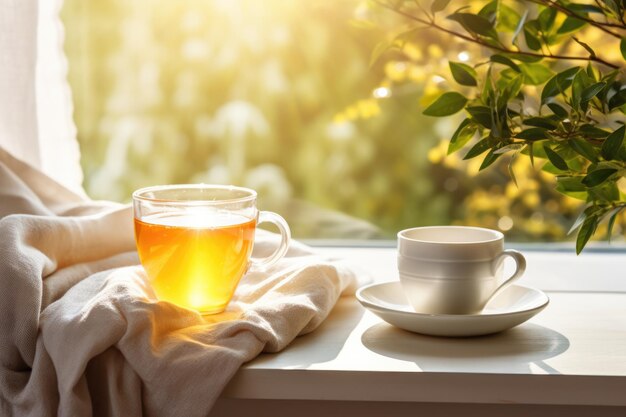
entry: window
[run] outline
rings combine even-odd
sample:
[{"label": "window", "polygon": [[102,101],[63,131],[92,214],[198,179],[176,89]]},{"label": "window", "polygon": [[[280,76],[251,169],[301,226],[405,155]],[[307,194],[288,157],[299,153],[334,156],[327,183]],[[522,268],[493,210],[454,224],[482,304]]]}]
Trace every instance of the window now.
[{"label": "window", "polygon": [[479,174],[475,162],[465,163],[455,156],[446,158],[446,144],[456,125],[454,120],[429,118],[420,114],[436,83],[447,82],[439,75],[447,71],[447,59],[467,60],[471,52],[461,43],[448,44],[438,35],[425,33],[423,48],[405,48],[369,65],[371,54],[384,35],[355,22],[367,11],[359,0],[267,1],[184,0],[173,2],[107,0],[95,2],[66,0],[62,15],[66,28],[66,44],[86,188],[91,197],[128,201],[133,190],[146,185],[189,182],[232,183],[258,189],[261,207],[284,214],[297,238],[385,239],[393,237],[399,229],[421,225],[458,223],[487,226],[508,232],[509,241],[551,241],[564,239],[582,204],[553,192],[552,179],[522,160],[514,162],[519,186],[512,184],[505,162]]}]

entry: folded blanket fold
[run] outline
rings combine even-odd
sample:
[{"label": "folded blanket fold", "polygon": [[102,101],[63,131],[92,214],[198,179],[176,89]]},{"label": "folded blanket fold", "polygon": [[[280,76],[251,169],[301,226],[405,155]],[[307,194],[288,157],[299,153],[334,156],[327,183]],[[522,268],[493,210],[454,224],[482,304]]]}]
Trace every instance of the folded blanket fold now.
[{"label": "folded blanket fold", "polygon": [[[0,149],[0,415],[65,416],[105,415],[206,416],[224,387],[242,364],[263,352],[278,352],[297,336],[314,330],[326,318],[340,295],[350,293],[366,278],[344,263],[323,258],[304,245],[294,242],[285,258],[266,272],[250,272],[244,276],[230,305],[224,313],[207,317],[156,299],[135,252],[131,208],[119,204],[86,200]],[[276,244],[276,235],[259,232],[255,245],[255,256],[271,252]]]}]

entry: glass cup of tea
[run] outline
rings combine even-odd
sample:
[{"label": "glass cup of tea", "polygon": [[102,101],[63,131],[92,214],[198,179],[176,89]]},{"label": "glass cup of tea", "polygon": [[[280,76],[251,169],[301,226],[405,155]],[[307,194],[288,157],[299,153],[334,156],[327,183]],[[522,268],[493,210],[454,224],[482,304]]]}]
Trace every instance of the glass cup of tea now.
[{"label": "glass cup of tea", "polygon": [[[171,185],[142,188],[133,193],[134,222],[136,243],[140,260],[150,280],[158,298],[197,311],[203,315],[223,312],[230,301],[241,278],[249,268],[262,269],[269,267],[283,257],[287,251],[290,240],[290,229],[285,220],[276,213],[258,210],[256,206],[257,192],[243,187],[198,184],[194,185]],[[265,222],[275,223],[280,233],[281,240],[277,248],[269,257],[260,260],[251,258],[257,224]]]}]

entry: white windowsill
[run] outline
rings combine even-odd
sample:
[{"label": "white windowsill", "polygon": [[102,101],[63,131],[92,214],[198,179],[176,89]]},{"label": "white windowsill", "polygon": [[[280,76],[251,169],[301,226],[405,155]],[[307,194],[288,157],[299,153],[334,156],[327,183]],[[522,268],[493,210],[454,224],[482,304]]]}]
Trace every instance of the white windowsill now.
[{"label": "white windowsill", "polygon": [[[529,268],[520,283],[542,289],[551,299],[550,305],[530,321],[512,330],[491,336],[465,339],[437,338],[417,335],[393,328],[359,305],[354,297],[343,297],[320,329],[297,339],[284,351],[276,354],[263,354],[240,369],[221,396],[226,400],[350,401],[357,402],[555,405],[568,406],[626,406],[626,259],[626,252],[588,252],[578,257],[571,251],[525,251]],[[319,248],[335,257],[346,258],[370,271],[377,281],[397,280],[394,248]]]}]

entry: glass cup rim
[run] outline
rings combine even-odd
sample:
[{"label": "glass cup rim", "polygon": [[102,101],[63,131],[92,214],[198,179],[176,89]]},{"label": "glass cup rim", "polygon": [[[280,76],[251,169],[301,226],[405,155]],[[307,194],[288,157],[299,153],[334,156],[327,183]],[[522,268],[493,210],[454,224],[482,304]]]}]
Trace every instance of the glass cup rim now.
[{"label": "glass cup rim", "polygon": [[[170,185],[159,185],[144,187],[134,191],[132,195],[133,201],[141,201],[156,204],[185,205],[195,206],[196,205],[215,205],[239,203],[243,203],[253,201],[257,198],[257,193],[254,189],[231,185],[203,184],[174,184]],[[211,200],[195,200],[168,198],[156,198],[143,195],[149,192],[159,191],[182,190],[186,189],[207,189],[231,191],[237,191],[248,194],[242,197],[226,198]]]}]

